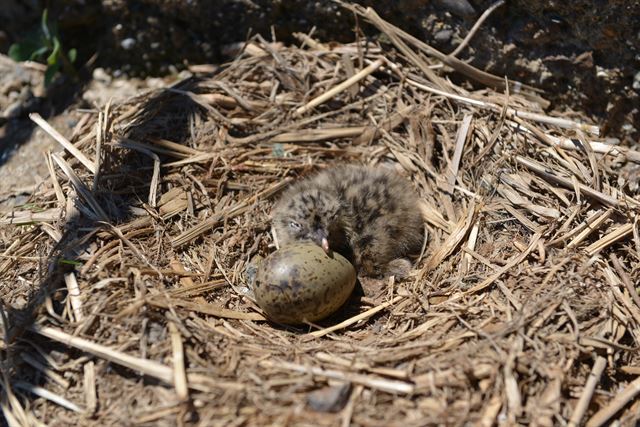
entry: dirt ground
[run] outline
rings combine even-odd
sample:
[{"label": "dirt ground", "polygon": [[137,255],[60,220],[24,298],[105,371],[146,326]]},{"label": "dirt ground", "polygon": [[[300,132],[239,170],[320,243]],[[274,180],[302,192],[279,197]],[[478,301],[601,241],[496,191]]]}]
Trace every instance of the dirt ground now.
[{"label": "dirt ground", "polygon": [[[180,77],[152,78],[143,79],[122,77],[113,78],[100,68],[94,70],[91,79],[82,86],[79,93],[63,93],[59,97],[67,97],[61,110],[51,99],[47,99],[43,85],[42,69],[29,70],[5,57],[0,62],[0,86],[6,90],[0,98],[0,104],[8,120],[0,129],[0,139],[2,143],[0,151],[0,206],[5,209],[24,204],[37,185],[43,182],[48,173],[44,155],[50,151],[59,151],[60,147],[55,141],[33,125],[26,115],[30,110],[37,110],[46,116],[50,115],[50,124],[66,137],[70,137],[79,120],[76,110],[91,108],[104,105],[108,102],[119,103],[138,92],[168,85]],[[24,93],[22,100],[16,93]]]},{"label": "dirt ground", "polygon": [[[294,32],[312,30],[320,40],[345,42],[353,37],[354,20],[335,2],[285,2],[274,4],[268,1],[173,2],[157,1],[131,2],[98,2],[88,5],[66,0],[53,5],[49,15],[54,17],[62,38],[78,49],[81,60],[101,66],[95,74],[90,67],[81,85],[68,92],[46,94],[37,71],[22,67],[16,70],[4,60],[0,102],[0,110],[16,119],[0,127],[1,149],[6,159],[16,152],[15,166],[8,165],[1,182],[8,187],[33,185],[29,175],[20,173],[21,169],[34,171],[33,176],[40,176],[43,170],[38,155],[31,157],[22,143],[29,140],[39,141],[39,133],[31,135],[32,126],[24,115],[29,111],[51,112],[54,117],[65,111],[91,106],[96,98],[107,99],[145,87],[148,80],[154,88],[159,80],[145,76],[157,75],[166,81],[178,79],[179,70],[198,63],[222,62],[233,55],[233,46],[244,39],[249,31],[271,35],[288,43],[294,42]],[[532,85],[544,91],[553,108],[563,113],[576,112],[599,124],[604,135],[631,144],[637,143],[640,133],[640,66],[640,6],[639,2],[609,1],[596,4],[577,2],[556,3],[516,1],[496,8],[463,53],[464,60],[487,71]],[[492,5],[492,1],[438,0],[439,1],[362,2],[373,7],[385,18],[444,52],[450,52],[461,42],[481,13]],[[7,53],[10,43],[19,41],[38,25],[43,6],[38,3],[10,0],[0,12],[0,52]],[[34,146],[34,153],[49,148],[44,141]],[[60,123],[63,131],[72,127],[72,123]]]},{"label": "dirt ground", "polygon": [[[365,35],[375,37],[375,32],[363,21],[356,23],[353,16],[334,1],[206,0],[180,1],[152,0],[79,2],[74,0],[63,0],[55,2],[7,0],[0,14],[0,52],[6,52],[10,43],[18,41],[38,25],[42,8],[48,5],[59,26],[63,45],[78,48],[80,62],[92,61],[116,75],[141,76],[153,75],[165,76],[194,64],[219,63],[230,59],[229,45],[246,39],[248,34],[258,34],[290,44],[294,42],[296,32],[312,32],[319,40],[343,42],[352,41],[354,27],[360,25]],[[513,0],[498,6],[480,27],[469,44],[458,56],[478,68],[532,85],[544,91],[553,108],[579,111],[599,123],[607,136],[638,141],[640,129],[640,50],[640,2],[623,0],[558,2]],[[453,52],[485,11],[498,2],[491,0],[363,0],[357,3],[375,8],[381,16],[445,53]]]}]

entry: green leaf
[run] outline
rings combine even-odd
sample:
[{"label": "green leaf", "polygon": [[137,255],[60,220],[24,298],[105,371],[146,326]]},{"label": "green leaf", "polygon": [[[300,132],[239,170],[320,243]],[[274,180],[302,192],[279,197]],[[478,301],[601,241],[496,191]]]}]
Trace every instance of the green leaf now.
[{"label": "green leaf", "polygon": [[43,212],[47,209],[43,207],[34,203],[26,203],[24,204],[16,206],[24,210],[29,210],[32,212]]},{"label": "green leaf", "polygon": [[51,39],[51,35],[48,24],[48,10],[45,8],[42,15],[41,20],[41,29],[46,39]]},{"label": "green leaf", "polygon": [[49,51],[49,49],[47,46],[43,46],[33,51],[28,59],[31,60],[36,60]]},{"label": "green leaf", "polygon": [[76,61],[77,55],[77,50],[74,48],[73,48],[68,51],[68,57],[70,62],[73,63]]},{"label": "green leaf", "polygon": [[17,62],[23,61],[29,58],[29,55],[26,54],[25,50],[23,45],[17,43],[13,43],[9,48],[8,52],[8,56],[12,59]]},{"label": "green leaf", "polygon": [[57,62],[53,64],[48,66],[45,72],[44,79],[45,86],[50,86],[48,85],[52,82],[55,75],[60,68],[60,62]]},{"label": "green leaf", "polygon": [[59,62],[59,58],[61,51],[61,45],[58,38],[54,36],[53,41],[53,49],[51,53],[48,57],[47,60],[47,64],[51,66]]},{"label": "green leaf", "polygon": [[82,262],[74,260],[62,259],[60,259],[59,262],[60,264],[64,264],[76,266],[79,266],[83,264]]},{"label": "green leaf", "polygon": [[32,39],[26,39],[18,43],[12,44],[9,49],[8,54],[12,59],[19,62],[28,60],[32,58],[34,52],[41,48],[41,44],[37,43]]}]

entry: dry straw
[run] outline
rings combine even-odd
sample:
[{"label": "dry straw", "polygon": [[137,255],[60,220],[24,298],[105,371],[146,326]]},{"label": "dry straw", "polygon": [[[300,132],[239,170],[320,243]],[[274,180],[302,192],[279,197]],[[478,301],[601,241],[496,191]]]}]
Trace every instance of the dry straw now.
[{"label": "dry straw", "polygon": [[[51,178],[32,191],[29,203],[1,217],[0,278],[3,305],[2,410],[9,425],[392,425],[603,425],[620,419],[621,425],[634,425],[640,412],[638,393],[640,326],[638,200],[627,178],[640,156],[633,148],[597,141],[598,127],[547,111],[543,93],[487,73],[435,49],[380,18],[373,10],[344,4],[354,14],[375,27],[391,45],[362,40],[348,44],[325,44],[301,34],[302,47],[287,47],[255,37],[219,73],[200,66],[201,74],[162,90],[154,90],[100,110],[71,112],[79,124],[67,139],[36,114],[31,118],[58,142],[64,151],[47,157]],[[399,282],[361,279],[363,295],[355,296],[344,310],[320,325],[291,328],[269,323],[249,300],[234,290],[243,288],[248,260],[274,250],[268,215],[274,199],[295,178],[341,162],[394,165],[421,193],[428,243],[410,278]],[[354,384],[339,413],[317,414],[306,405],[309,394],[337,382]]]}]

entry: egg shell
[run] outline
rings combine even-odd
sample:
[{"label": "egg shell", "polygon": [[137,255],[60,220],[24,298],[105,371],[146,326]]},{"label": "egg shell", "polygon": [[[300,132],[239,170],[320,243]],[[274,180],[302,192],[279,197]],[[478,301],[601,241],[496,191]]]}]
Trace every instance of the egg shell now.
[{"label": "egg shell", "polygon": [[344,304],[354,289],[356,278],[356,271],[352,264],[337,252],[326,253],[320,246],[310,243],[299,243],[284,247],[276,251],[263,260],[258,268],[253,289],[256,301],[270,319],[276,322],[290,324],[299,324],[318,321],[332,314]]}]

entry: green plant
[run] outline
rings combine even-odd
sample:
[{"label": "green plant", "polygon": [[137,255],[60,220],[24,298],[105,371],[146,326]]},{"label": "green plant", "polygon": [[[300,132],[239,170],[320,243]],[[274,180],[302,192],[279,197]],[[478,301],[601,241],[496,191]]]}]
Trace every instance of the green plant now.
[{"label": "green plant", "polygon": [[8,54],[14,61],[41,60],[46,57],[45,85],[49,85],[55,75],[61,68],[65,73],[75,76],[76,70],[72,64],[76,59],[77,53],[76,49],[69,49],[66,55],[57,33],[57,25],[48,23],[48,12],[46,8],[42,15],[40,28],[20,42],[10,46]]}]

